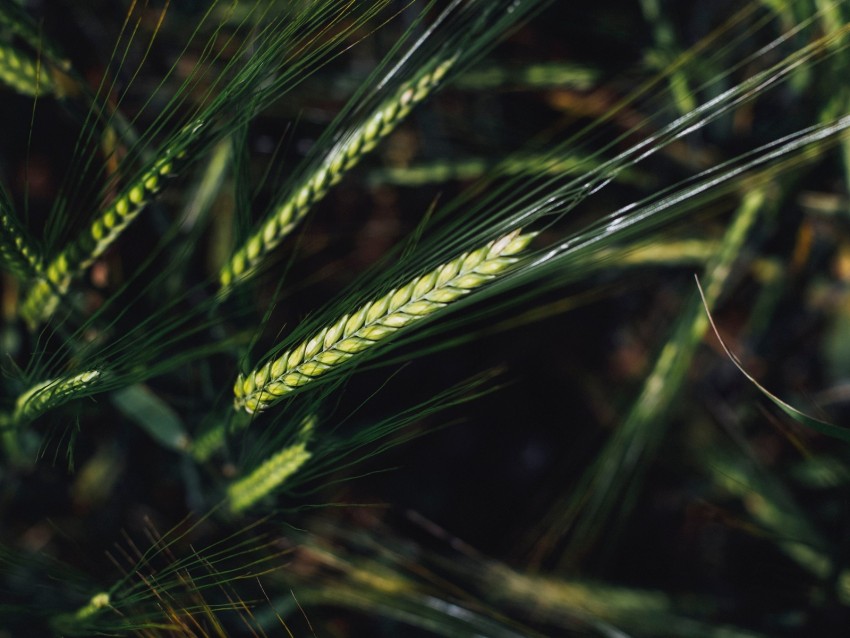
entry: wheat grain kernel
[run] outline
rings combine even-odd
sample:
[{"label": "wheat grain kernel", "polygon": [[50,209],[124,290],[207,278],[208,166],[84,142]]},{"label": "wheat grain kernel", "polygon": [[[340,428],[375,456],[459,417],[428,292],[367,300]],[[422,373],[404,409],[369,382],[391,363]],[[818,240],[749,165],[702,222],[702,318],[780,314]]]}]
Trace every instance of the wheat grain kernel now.
[{"label": "wheat grain kernel", "polygon": [[455,279],[456,284],[459,288],[466,289],[479,286],[491,278],[475,273],[471,273]]},{"label": "wheat grain kernel", "polygon": [[321,375],[329,369],[329,366],[316,361],[308,361],[300,366],[300,370],[305,376],[314,377]]},{"label": "wheat grain kernel", "polygon": [[103,224],[108,228],[112,228],[116,226],[119,221],[118,217],[113,209],[109,209],[104,215],[102,219]]},{"label": "wheat grain kernel", "polygon": [[250,397],[244,401],[244,408],[248,413],[253,414],[259,410],[261,405],[259,396],[254,397]]},{"label": "wheat grain kernel", "polygon": [[373,341],[377,341],[387,336],[393,332],[393,329],[385,326],[377,325],[370,325],[366,326],[359,331],[359,335],[366,339]]},{"label": "wheat grain kernel", "polygon": [[52,263],[48,268],[47,275],[49,280],[54,283],[62,278],[62,273],[60,270],[58,263]]},{"label": "wheat grain kernel", "polygon": [[313,180],[314,188],[318,191],[323,191],[329,184],[329,175],[328,170],[326,166],[322,166],[318,171]]},{"label": "wheat grain kernel", "polygon": [[363,132],[365,140],[370,140],[376,137],[379,133],[383,119],[383,113],[377,112],[368,122]]},{"label": "wheat grain kernel", "polygon": [[368,306],[364,306],[348,318],[344,325],[343,335],[347,337],[353,334],[364,324],[368,310]]},{"label": "wheat grain kernel", "polygon": [[263,386],[263,390],[274,397],[278,397],[290,391],[290,388],[281,382],[277,381]]},{"label": "wheat grain kernel", "polygon": [[252,391],[254,387],[252,378],[249,376],[244,378],[243,379],[242,386],[243,390],[243,394],[248,394]]},{"label": "wheat grain kernel", "polygon": [[269,366],[263,366],[254,373],[253,378],[253,383],[257,386],[264,386],[269,378]]},{"label": "wheat grain kernel", "polygon": [[288,360],[288,367],[293,368],[300,364],[303,360],[305,355],[306,347],[306,343],[302,343],[294,350],[290,354]]},{"label": "wheat grain kernel", "polygon": [[406,304],[404,308],[405,313],[413,315],[424,315],[428,314],[434,310],[432,303],[426,300],[419,300],[421,301],[416,301]]},{"label": "wheat grain kernel", "polygon": [[143,186],[137,185],[130,189],[128,196],[129,201],[134,204],[139,205],[144,201],[145,196],[145,192]]},{"label": "wheat grain kernel", "polygon": [[240,252],[235,255],[231,261],[231,268],[234,275],[238,276],[244,272],[245,268],[245,256]]},{"label": "wheat grain kernel", "polygon": [[339,338],[342,334],[346,323],[348,319],[347,315],[342,318],[342,319],[331,326],[327,331],[324,338],[323,347],[327,349],[331,347]]},{"label": "wheat grain kernel", "polygon": [[249,241],[247,245],[247,255],[249,260],[254,260],[259,255],[262,248],[262,237],[258,236],[253,236]]},{"label": "wheat grain kernel", "polygon": [[272,361],[271,372],[272,377],[277,378],[283,375],[286,370],[286,366],[287,362],[285,357],[281,357],[273,362]]},{"label": "wheat grain kernel", "polygon": [[402,312],[396,312],[381,319],[380,323],[386,326],[397,329],[405,326],[415,319],[413,316],[407,315]]},{"label": "wheat grain kernel", "polygon": [[283,377],[283,382],[290,387],[298,387],[303,384],[307,382],[309,378],[300,373],[289,373]]},{"label": "wheat grain kernel", "polygon": [[390,301],[390,307],[397,308],[401,306],[409,300],[411,296],[412,292],[411,288],[408,286],[404,286],[396,291],[392,297]]},{"label": "wheat grain kernel", "polygon": [[357,337],[350,337],[341,341],[334,346],[335,349],[349,355],[358,353],[368,346],[364,345],[363,340]]},{"label": "wheat grain kernel", "polygon": [[431,292],[426,295],[426,299],[433,302],[441,304],[446,304],[455,300],[468,291],[448,287],[446,288],[438,289]]},{"label": "wheat grain kernel", "polygon": [[324,338],[324,334],[326,329],[325,329],[314,337],[309,340],[305,348],[304,355],[305,359],[308,359],[315,355],[322,347]]},{"label": "wheat grain kernel", "polygon": [[510,258],[502,258],[483,263],[476,267],[476,272],[485,275],[493,275],[502,271],[506,266],[514,261]]},{"label": "wheat grain kernel", "polygon": [[294,208],[293,204],[291,202],[286,205],[279,210],[277,217],[279,223],[283,226],[287,225],[291,221],[293,216]]},{"label": "wheat grain kernel", "polygon": [[276,241],[276,238],[279,233],[279,223],[277,217],[273,217],[268,220],[263,229],[263,241],[268,244],[271,244]]},{"label": "wheat grain kernel", "polygon": [[106,232],[103,225],[102,220],[96,220],[91,228],[91,234],[95,239],[99,241],[103,239],[106,234]]},{"label": "wheat grain kernel", "polygon": [[392,291],[373,304],[367,311],[366,316],[366,320],[368,323],[372,323],[385,314],[386,314],[389,309],[390,301],[395,291]]},{"label": "wheat grain kernel", "polygon": [[438,273],[434,272],[431,272],[419,278],[414,287],[412,295],[414,299],[421,297],[434,287],[436,285],[438,277]]},{"label": "wheat grain kernel", "polygon": [[348,353],[340,352],[333,350],[327,350],[316,355],[317,360],[328,366],[336,365],[349,357]]},{"label": "wheat grain kernel", "polygon": [[311,200],[313,191],[308,184],[300,190],[296,199],[296,206],[299,208],[305,208]]}]

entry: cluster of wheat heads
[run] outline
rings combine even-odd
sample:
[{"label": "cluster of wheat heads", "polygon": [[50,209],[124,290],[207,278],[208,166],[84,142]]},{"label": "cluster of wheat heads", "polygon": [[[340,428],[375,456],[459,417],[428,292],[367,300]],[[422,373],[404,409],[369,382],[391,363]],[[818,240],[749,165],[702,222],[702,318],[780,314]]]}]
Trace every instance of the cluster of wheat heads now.
[{"label": "cluster of wheat heads", "polygon": [[[773,315],[793,304],[825,316],[832,344],[844,336],[842,201],[823,184],[844,184],[850,94],[834,90],[845,68],[849,10],[842,1],[748,2],[733,12],[697,1],[697,38],[681,28],[688,18],[653,0],[594,7],[529,0],[229,2],[137,2],[42,9],[0,0],[0,81],[10,110],[8,143],[0,149],[0,257],[3,269],[3,398],[0,407],[0,635],[266,635],[304,619],[331,627],[337,618],[381,618],[446,636],[595,634],[741,636],[794,631],[846,612],[850,577],[833,530],[846,479],[845,457],[809,432],[754,406],[758,392],[707,349],[710,313],[739,304],[743,311],[719,326],[738,327],[736,349],[776,342],[777,362],[789,344],[775,336]],[[643,576],[648,562],[664,563],[684,526],[669,523],[646,541],[665,492],[691,514],[699,503],[714,503],[722,517],[699,511],[690,529],[739,533],[785,570],[800,570],[807,592],[782,591],[786,614],[746,593],[717,594],[735,575],[700,576],[711,557],[686,547],[688,571],[670,591]],[[437,518],[435,526],[413,510],[406,521],[456,552],[447,560],[375,522],[372,501],[392,497]],[[383,469],[403,458],[428,479],[416,500]],[[305,509],[339,502],[365,535],[305,516]],[[117,576],[75,560],[74,541],[97,558],[128,527],[131,535],[109,555]],[[59,25],[68,22],[103,57],[94,65]],[[502,560],[489,560],[440,527],[458,527]],[[692,487],[688,495],[654,476],[655,467]],[[799,506],[794,493],[817,492],[824,508]],[[812,275],[830,250],[837,254],[830,277]],[[49,177],[39,182],[39,159],[49,146]],[[784,452],[766,460],[759,436]],[[827,355],[837,382],[847,361]],[[495,373],[507,362],[516,366],[506,383]],[[568,41],[575,59],[565,59],[554,44]],[[691,284],[694,269],[702,275],[702,299]],[[600,55],[593,39],[622,50]],[[442,429],[462,414],[468,424]],[[796,117],[776,117],[778,104]]]}]

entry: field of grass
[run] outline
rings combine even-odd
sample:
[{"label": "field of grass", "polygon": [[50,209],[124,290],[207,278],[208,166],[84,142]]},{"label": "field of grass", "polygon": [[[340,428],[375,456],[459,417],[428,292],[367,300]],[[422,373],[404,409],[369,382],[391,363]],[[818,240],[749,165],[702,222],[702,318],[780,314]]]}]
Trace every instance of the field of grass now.
[{"label": "field of grass", "polygon": [[838,0],[552,2],[545,0],[24,1],[0,0],[0,636],[672,636],[739,637],[837,635],[850,618],[850,427],[850,83],[850,2]]}]

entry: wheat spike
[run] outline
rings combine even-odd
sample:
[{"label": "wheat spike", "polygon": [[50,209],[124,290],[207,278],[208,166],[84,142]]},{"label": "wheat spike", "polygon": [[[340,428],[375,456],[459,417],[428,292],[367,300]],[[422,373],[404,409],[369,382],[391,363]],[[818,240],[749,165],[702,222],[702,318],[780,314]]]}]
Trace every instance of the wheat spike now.
[{"label": "wheat spike", "polygon": [[105,592],[100,592],[92,597],[87,605],[77,610],[74,614],[74,618],[78,620],[83,620],[110,606],[111,602],[109,593]]},{"label": "wheat spike", "polygon": [[[136,181],[128,185],[120,194],[75,241],[71,243],[45,267],[44,277],[31,288],[21,308],[21,314],[32,330],[51,316],[57,307],[61,298],[68,290],[73,279],[81,274],[102,255],[128,225],[134,220],[161,189],[166,179],[174,175],[178,164],[186,157],[185,149],[175,151],[176,144],[165,149],[159,158],[152,162]],[[192,140],[208,125],[205,119],[196,119],[181,129],[176,140]]]},{"label": "wheat spike", "polygon": [[48,411],[89,391],[95,382],[102,377],[101,371],[91,370],[85,372],[57,379],[48,380],[37,384],[18,397],[12,417],[12,421],[17,424],[25,423]]},{"label": "wheat spike", "polygon": [[21,314],[32,330],[50,317],[57,307],[61,298],[68,290],[72,281],[98,259],[117,238],[126,226],[130,224],[161,189],[164,179],[174,174],[175,158],[157,160],[136,182],[128,186],[121,194],[76,240],[72,242],[44,268],[44,277],[33,285],[22,305]]},{"label": "wheat spike", "polygon": [[227,498],[231,512],[236,513],[246,510],[281,486],[293,475],[312,457],[312,453],[306,449],[306,445],[314,429],[317,420],[314,414],[306,418],[302,423],[298,433],[298,441],[286,447],[269,458],[249,474],[230,485],[227,491]]},{"label": "wheat spike", "polygon": [[249,475],[230,485],[227,491],[227,496],[231,512],[238,513],[247,509],[279,487],[290,477],[294,474],[313,456],[306,448],[306,443],[298,443],[287,447],[267,460]]},{"label": "wheat spike", "polygon": [[51,624],[56,631],[62,635],[73,635],[79,633],[79,623],[90,619],[103,610],[112,607],[112,601],[109,592],[100,592],[92,596],[88,603],[73,612],[60,614],[56,616],[51,620]]},{"label": "wheat spike", "polygon": [[329,152],[318,169],[295,188],[287,199],[267,216],[260,226],[234,254],[221,270],[219,275],[221,288],[226,291],[237,282],[251,276],[266,254],[275,248],[328,192],[351,169],[384,138],[388,136],[410,113],[416,105],[425,100],[436,89],[456,61],[454,57],[444,61],[405,85],[395,94],[381,105],[373,114],[357,127]]},{"label": "wheat spike", "polygon": [[43,268],[40,253],[33,245],[24,229],[20,225],[2,198],[0,198],[0,261],[21,280],[25,281],[39,276]]},{"label": "wheat spike", "polygon": [[0,80],[20,94],[34,97],[54,94],[61,96],[60,86],[49,69],[39,61],[33,59],[10,45],[0,43]]},{"label": "wheat spike", "polygon": [[234,386],[235,407],[251,413],[262,411],[288,393],[322,375],[359,353],[392,336],[401,329],[430,315],[507,271],[517,260],[515,256],[527,247],[534,234],[524,234],[518,229],[478,249],[462,255],[388,293],[379,299],[366,304],[351,314],[345,315],[313,337],[246,375],[239,375]]},{"label": "wheat spike", "polygon": [[226,427],[221,424],[217,425],[202,432],[198,436],[194,438],[191,444],[190,451],[192,455],[197,461],[204,462],[208,460],[214,453],[224,445],[226,437]]}]

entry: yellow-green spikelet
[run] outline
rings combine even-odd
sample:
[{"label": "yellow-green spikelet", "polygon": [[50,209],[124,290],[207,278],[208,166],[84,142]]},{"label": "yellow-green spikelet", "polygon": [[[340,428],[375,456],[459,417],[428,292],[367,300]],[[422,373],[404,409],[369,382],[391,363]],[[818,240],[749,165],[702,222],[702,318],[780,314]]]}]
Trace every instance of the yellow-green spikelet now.
[{"label": "yellow-green spikelet", "polygon": [[234,385],[235,407],[251,413],[262,411],[288,393],[306,384],[375,344],[391,336],[401,329],[436,312],[450,303],[508,271],[516,261],[516,255],[526,248],[534,235],[516,230],[478,249],[462,255],[390,292],[377,300],[366,304],[351,314],[344,316],[309,339],[246,375],[239,375]]},{"label": "yellow-green spikelet", "polygon": [[421,75],[418,79],[402,87],[399,91],[386,101],[361,125],[328,154],[319,169],[293,190],[292,195],[268,215],[259,228],[232,256],[222,269],[219,276],[222,289],[226,290],[236,282],[247,277],[255,270],[266,254],[276,247],[306,215],[313,206],[325,196],[332,186],[338,183],[347,171],[353,167],[384,138],[390,134],[410,113],[416,105],[425,100],[443,80],[455,62],[455,58],[449,58]]},{"label": "yellow-green spikelet", "polygon": [[46,266],[44,277],[32,286],[21,308],[21,314],[32,329],[50,317],[56,309],[62,296],[67,292],[72,281],[100,257],[117,238],[126,226],[134,220],[154,195],[159,192],[164,178],[173,174],[173,160],[162,160],[156,163],[133,184],[127,187],[115,201],[73,242]]}]

